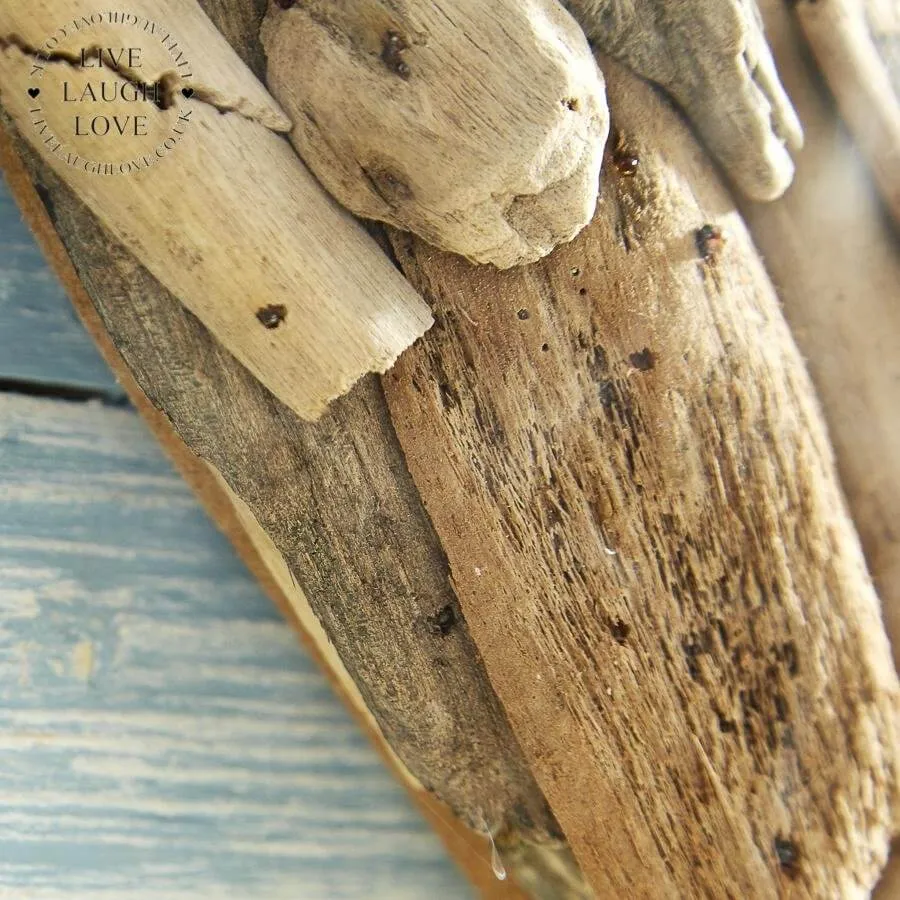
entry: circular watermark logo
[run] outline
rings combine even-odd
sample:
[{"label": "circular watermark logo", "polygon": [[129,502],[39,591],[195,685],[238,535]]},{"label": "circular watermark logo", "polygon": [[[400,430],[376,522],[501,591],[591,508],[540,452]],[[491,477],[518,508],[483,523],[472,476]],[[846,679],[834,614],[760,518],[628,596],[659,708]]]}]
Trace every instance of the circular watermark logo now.
[{"label": "circular watermark logo", "polygon": [[81,16],[59,27],[34,53],[27,92],[32,127],[37,131],[44,149],[67,164],[97,175],[131,174],[148,169],[174,152],[190,126],[192,111],[187,101],[194,95],[191,64],[173,32],[156,21],[128,12],[107,11]]}]

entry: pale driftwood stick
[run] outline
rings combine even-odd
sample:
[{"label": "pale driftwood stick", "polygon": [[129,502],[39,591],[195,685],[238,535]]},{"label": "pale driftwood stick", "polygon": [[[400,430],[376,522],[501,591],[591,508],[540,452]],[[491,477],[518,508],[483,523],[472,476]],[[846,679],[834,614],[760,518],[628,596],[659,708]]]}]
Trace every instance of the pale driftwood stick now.
[{"label": "pale driftwood stick", "polygon": [[829,0],[821,2],[798,0],[795,9],[805,35],[842,115],[870,166],[884,201],[896,224],[900,226],[900,97],[891,82],[891,77],[880,56],[867,23],[862,0]]},{"label": "pale driftwood stick", "polygon": [[758,16],[755,0],[562,0],[584,28],[596,49],[619,60],[638,74],[662,86],[678,102],[740,190],[750,197],[767,201],[780,195],[789,186],[794,168],[785,144],[796,150],[802,142],[802,133],[796,115],[781,85]]},{"label": "pale driftwood stick", "polygon": [[376,379],[366,378],[333,404],[318,423],[305,423],[279,402],[223,349],[191,314],[101,228],[87,208],[34,157],[28,154],[32,173],[80,277],[113,340],[151,402],[163,411],[193,452],[212,463],[277,545],[388,743],[413,776],[472,828],[499,830],[516,853],[520,843],[546,848],[547,857],[524,854],[532,864],[565,865],[567,852],[556,823],[532,777],[489,682],[447,579],[446,563],[406,471]]},{"label": "pale driftwood stick", "polygon": [[900,6],[893,0],[864,0],[866,18],[872,38],[878,50],[879,55],[887,70],[892,83],[895,94],[900,95]]},{"label": "pale driftwood stick", "polygon": [[[807,139],[790,192],[776,204],[744,204],[743,212],[777,289],[794,336],[806,358],[824,409],[842,483],[882,605],[883,618],[892,644],[895,665],[900,667],[900,534],[897,530],[897,512],[900,507],[900,422],[897,415],[900,403],[900,245],[883,212],[867,170],[802,49],[803,36],[782,0],[764,0],[762,7],[767,32],[781,75],[802,120]],[[879,900],[896,900],[900,895],[900,858],[895,851],[874,895]]]},{"label": "pale driftwood stick", "polygon": [[267,82],[296,125],[290,136],[297,150],[328,190],[354,213],[414,231],[436,245],[502,267],[537,259],[573,236],[590,221],[596,204],[600,164],[609,125],[603,83],[582,30],[555,0],[444,0],[398,6],[383,0],[318,0],[285,8],[272,3],[262,33],[268,59]]},{"label": "pale driftwood stick", "polygon": [[875,884],[897,822],[898,685],[872,585],[843,503],[813,391],[759,259],[734,206],[686,128],[645,83],[605,64],[612,117],[638,167],[609,168],[599,214],[581,236],[537,265],[505,274],[474,267],[402,235],[395,242],[402,268],[433,303],[437,324],[383,380],[401,446],[445,550],[467,621],[523,749],[598,898],[669,899],[675,897],[860,897]]},{"label": "pale driftwood stick", "polygon": [[[149,103],[142,104],[160,144],[182,118],[185,138],[154,166],[122,175],[100,175],[68,162],[65,153],[48,153],[44,135],[32,124],[37,114],[61,140],[71,131],[72,110],[62,96],[80,96],[86,84],[97,81],[96,70],[60,61],[45,62],[21,47],[39,47],[73,2],[46,0],[38,3],[5,7],[0,15],[0,35],[16,39],[0,52],[3,104],[25,138],[42,151],[52,169],[90,205],[107,228],[135,253],[180,300],[206,323],[218,340],[282,401],[307,419],[319,416],[329,400],[345,392],[364,372],[381,371],[431,323],[427,307],[391,266],[373,240],[327,196],[284,139],[270,130],[271,119],[286,131],[290,123],[192,0],[170,0],[163,11],[147,1],[136,6],[135,16],[167,16],[184,30],[179,41],[197,61],[196,94],[221,101],[230,94],[230,105],[242,111],[222,114],[205,100],[190,98],[164,111]],[[145,136],[115,141],[88,136],[65,146],[85,159],[107,160],[112,145],[119,160],[138,159],[156,144]],[[141,78],[156,84],[174,64],[166,47],[138,30],[142,52]],[[99,38],[90,28],[89,35],[74,30],[53,52],[73,56]],[[134,103],[124,100],[103,105],[105,115],[134,115]],[[268,310],[279,310],[278,328],[268,328],[257,318]],[[25,89],[40,84],[40,113]],[[106,28],[117,45],[123,42],[123,27]],[[124,74],[108,71],[103,80],[124,84]],[[39,77],[30,75],[35,62],[43,64]]]},{"label": "pale driftwood stick", "polygon": [[765,0],[762,8],[779,69],[801,117],[809,140],[797,160],[795,185],[783,199],[773,204],[745,205],[743,211],[780,296],[794,336],[806,358],[821,399],[835,449],[841,479],[882,604],[896,664],[900,665],[900,532],[897,521],[900,504],[900,282],[900,244],[884,215],[867,171],[803,52],[801,33],[782,0]]}]

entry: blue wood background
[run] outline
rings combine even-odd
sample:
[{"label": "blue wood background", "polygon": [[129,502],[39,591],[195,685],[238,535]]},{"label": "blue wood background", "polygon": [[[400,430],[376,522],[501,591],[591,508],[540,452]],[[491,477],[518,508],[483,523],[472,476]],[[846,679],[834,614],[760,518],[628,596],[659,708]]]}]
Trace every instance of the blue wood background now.
[{"label": "blue wood background", "polygon": [[[97,355],[0,183],[0,377],[7,389],[0,393],[0,897],[146,900],[320,898],[471,898],[471,893],[440,845],[350,719],[310,660],[164,458]],[[32,384],[83,389],[100,392],[101,399],[83,402],[27,395]]]}]

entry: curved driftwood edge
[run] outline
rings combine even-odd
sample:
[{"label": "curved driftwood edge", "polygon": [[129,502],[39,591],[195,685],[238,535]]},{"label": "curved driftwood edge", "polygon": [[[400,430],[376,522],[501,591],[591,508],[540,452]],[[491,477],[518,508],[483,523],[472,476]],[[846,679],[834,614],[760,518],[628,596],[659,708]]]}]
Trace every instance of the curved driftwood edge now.
[{"label": "curved driftwood edge", "polygon": [[535,261],[574,236],[590,221],[597,202],[599,172],[609,124],[602,79],[582,30],[556,0],[442,0],[401,5],[363,0],[351,3],[271,4],[261,33],[268,60],[266,82],[295,124],[290,137],[302,158],[339,203],[359,216],[390,223],[420,235],[432,244],[500,268]]},{"label": "curved driftwood edge", "polygon": [[900,240],[882,206],[865,163],[847,132],[810,55],[805,53],[799,24],[782,0],[764,0],[760,4],[777,64],[810,140],[797,156],[797,172],[791,192],[773,204],[742,203],[742,211],[784,307],[785,314],[817,387],[835,449],[841,480],[882,605],[886,627],[893,644],[895,666],[900,667],[900,533],[895,525],[900,502],[900,460],[886,448],[900,447]]},{"label": "curved driftwood edge", "polygon": [[266,563],[235,508],[232,499],[208,466],[193,453],[175,431],[166,415],[154,406],[138,384],[112,340],[79,278],[35,188],[5,129],[0,126],[0,167],[12,194],[46,258],[67,292],[77,313],[109,366],[159,443],[200,500],[208,514],[231,543],[266,592],[295,629],[305,647],[326,675],[337,694],[373,743],[388,767],[402,784],[461,869],[485,900],[526,900],[512,881],[499,882],[491,870],[489,847],[484,837],[466,826],[434,795],[414,784],[379,730],[373,728],[371,718],[351,700],[341,679],[325,661],[319,648],[302,625],[291,601],[279,584],[277,576]]},{"label": "curved driftwood edge", "polygon": [[[867,16],[866,4],[859,0],[829,0],[823,3],[812,0],[796,0],[793,7],[812,52],[836,102],[842,117],[871,169],[885,205],[896,227],[900,229],[900,167],[896,161],[900,148],[900,88],[891,78],[897,73],[895,45],[882,36],[878,41],[872,29],[876,19]],[[882,49],[890,52],[886,58],[881,56]]]}]

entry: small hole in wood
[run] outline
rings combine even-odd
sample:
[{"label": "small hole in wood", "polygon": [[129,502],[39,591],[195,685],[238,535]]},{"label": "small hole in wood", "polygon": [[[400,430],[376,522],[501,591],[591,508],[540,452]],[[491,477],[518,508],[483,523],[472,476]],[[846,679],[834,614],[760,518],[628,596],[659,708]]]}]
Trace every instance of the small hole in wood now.
[{"label": "small hole in wood", "polygon": [[585,296],[587,293],[587,289],[583,287],[581,289],[580,287],[579,292],[578,292],[580,296]]},{"label": "small hole in wood", "polygon": [[788,877],[795,878],[799,873],[800,851],[796,844],[791,840],[778,835],[774,841],[774,848],[779,865]]},{"label": "small hole in wood", "polygon": [[573,277],[578,277],[581,273],[580,269],[577,267],[572,267],[570,270],[570,275]]},{"label": "small hole in wood", "polygon": [[523,321],[529,319],[530,315],[527,309],[523,308],[518,310],[517,315],[518,319],[523,320]]},{"label": "small hole in wood", "polygon": [[256,317],[263,326],[268,329],[274,329],[279,327],[286,317],[287,311],[286,307],[281,304],[270,304],[257,310]]},{"label": "small hole in wood", "polygon": [[656,359],[654,353],[648,348],[643,348],[642,350],[629,355],[629,361],[632,367],[640,371],[649,371],[654,368]]},{"label": "small hole in wood", "polygon": [[430,619],[429,628],[434,635],[447,636],[456,624],[457,620],[457,615],[455,609],[451,604],[447,604],[435,615]]},{"label": "small hole in wood", "polygon": [[562,101],[564,106],[569,110],[573,111],[577,111],[579,108],[579,103],[577,98],[567,98]]},{"label": "small hole in wood", "polygon": [[549,350],[549,344],[544,342],[541,346],[541,351],[544,352],[548,352]]}]

